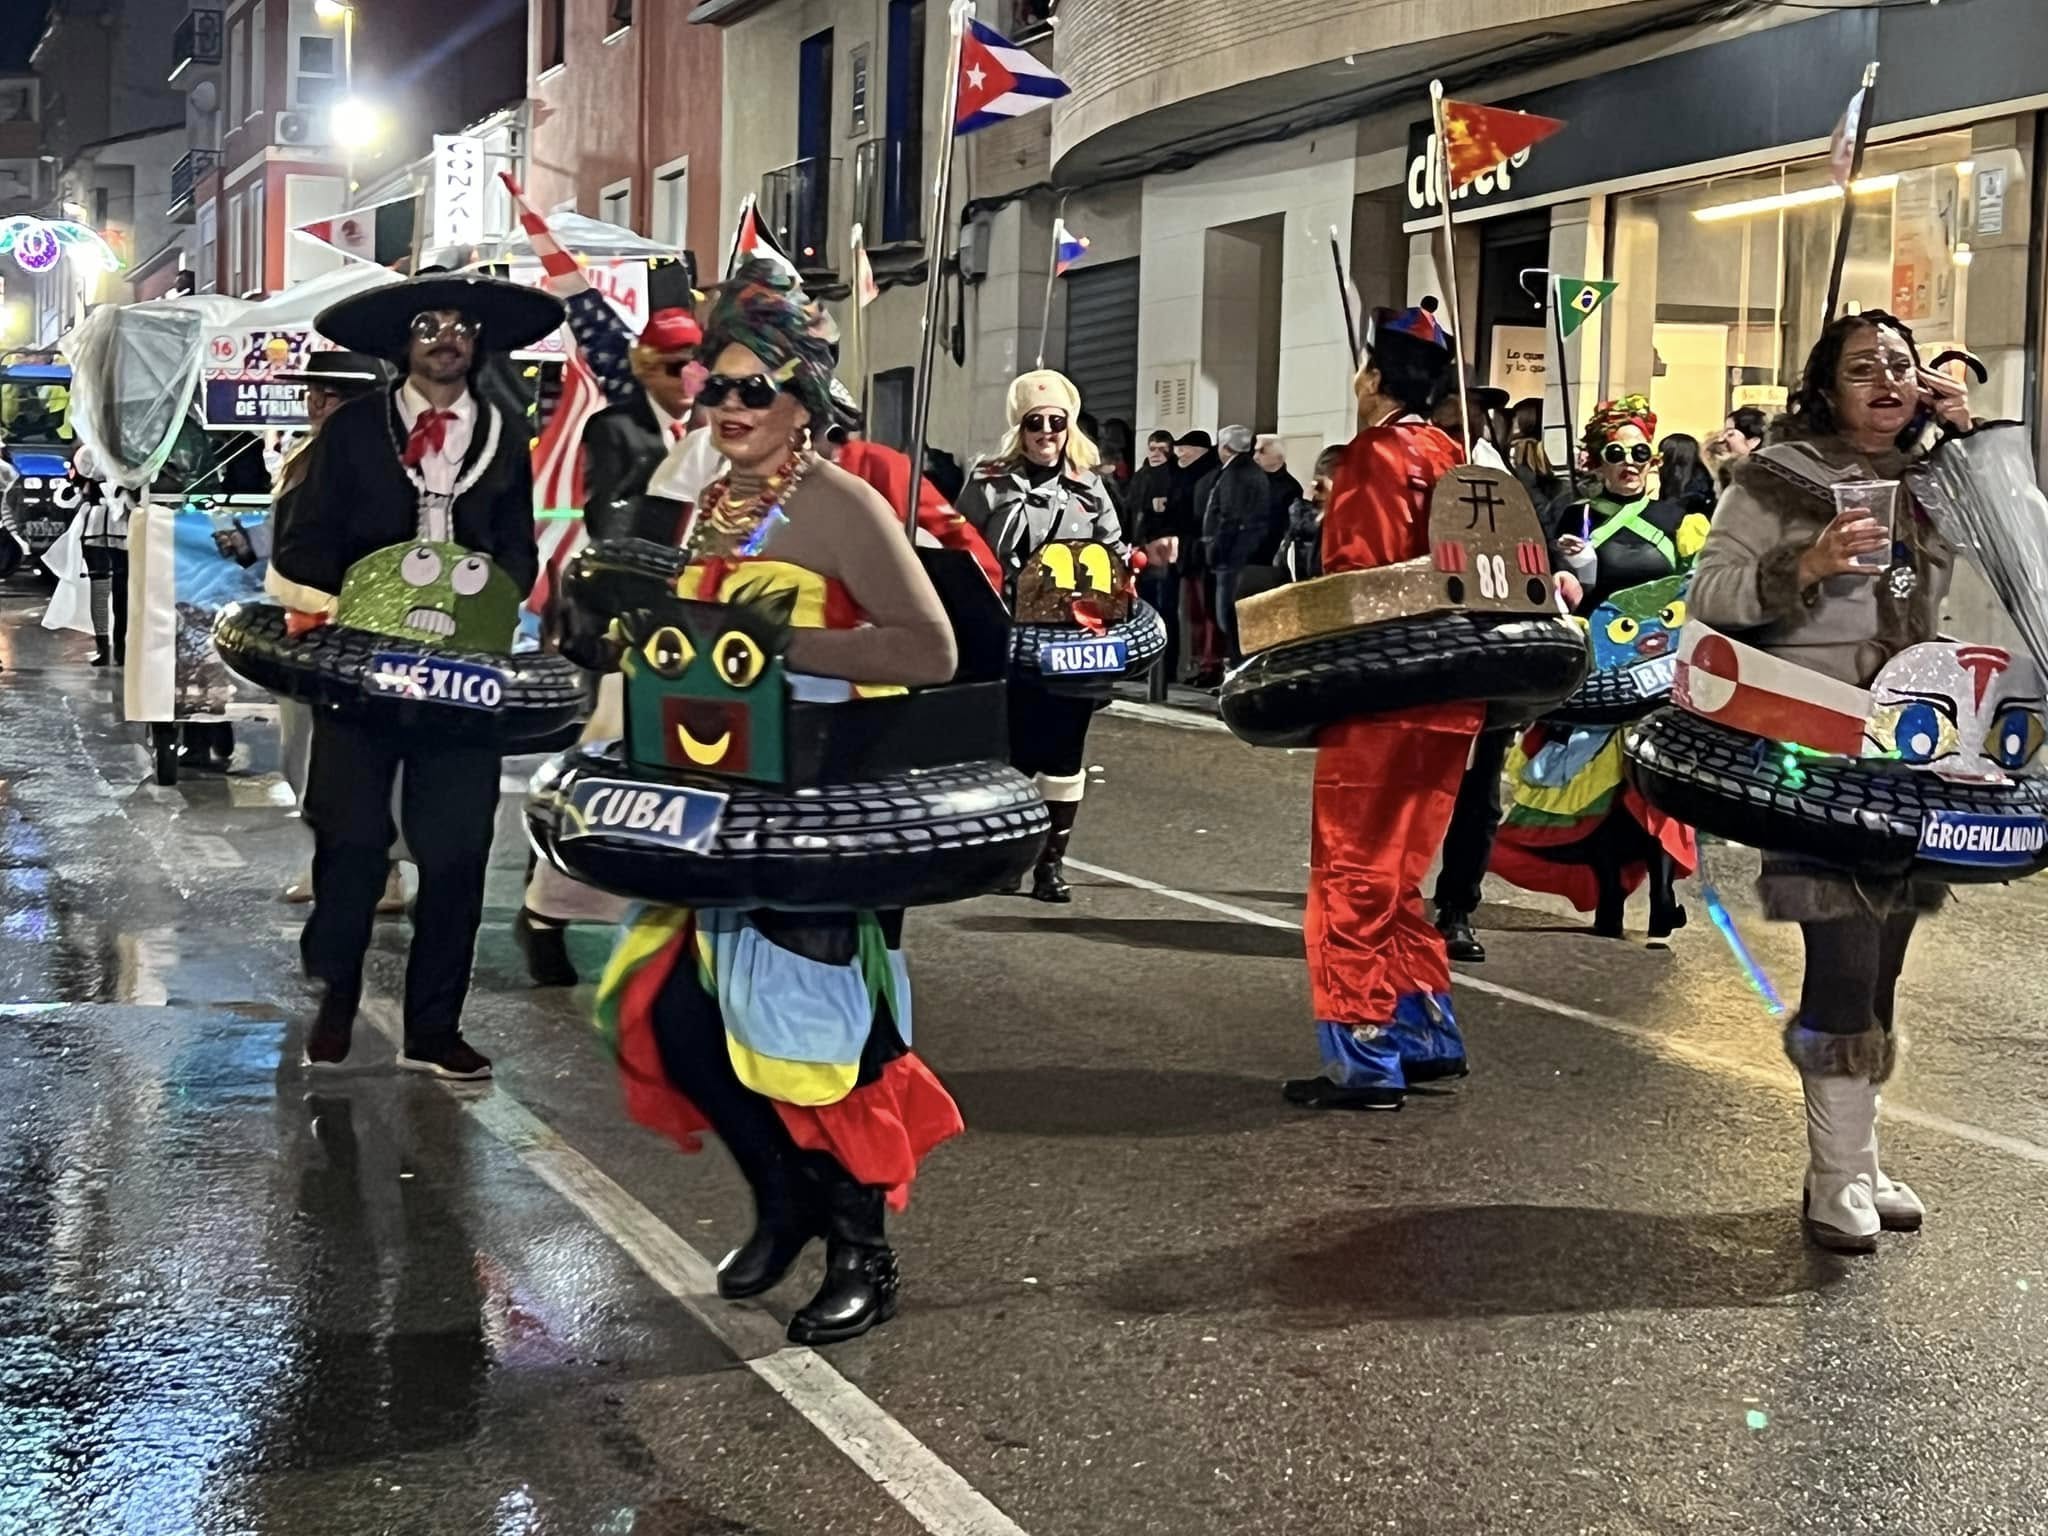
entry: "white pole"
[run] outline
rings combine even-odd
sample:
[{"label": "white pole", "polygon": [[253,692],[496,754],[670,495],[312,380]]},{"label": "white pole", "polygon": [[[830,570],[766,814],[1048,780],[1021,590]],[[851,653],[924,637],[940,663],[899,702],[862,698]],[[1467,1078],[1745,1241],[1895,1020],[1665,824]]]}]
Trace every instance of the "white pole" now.
[{"label": "white pole", "polygon": [[971,0],[954,0],[949,11],[950,37],[942,102],[942,151],[934,180],[927,245],[927,277],[920,366],[915,382],[909,452],[908,501],[905,511],[906,532],[915,545],[916,519],[937,353],[938,302],[942,287],[948,233],[951,172],[957,142],[955,126],[958,104],[960,63],[966,22],[973,10]]},{"label": "white pole", "polygon": [[1468,463],[1472,453],[1472,431],[1466,408],[1469,393],[1464,352],[1465,339],[1460,310],[1452,211],[1452,193],[1444,111],[1444,90],[1440,80],[1433,80],[1430,86],[1434,127],[1438,146],[1436,179],[1441,211],[1444,241],[1446,299],[1451,313],[1451,329],[1459,395],[1462,445]]}]

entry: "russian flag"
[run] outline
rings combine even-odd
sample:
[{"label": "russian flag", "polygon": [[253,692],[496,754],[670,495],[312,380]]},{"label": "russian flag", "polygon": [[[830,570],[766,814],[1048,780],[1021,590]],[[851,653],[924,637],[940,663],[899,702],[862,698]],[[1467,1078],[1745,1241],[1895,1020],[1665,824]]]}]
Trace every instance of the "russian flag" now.
[{"label": "russian flag", "polygon": [[1087,256],[1090,244],[1086,237],[1078,236],[1069,230],[1062,219],[1056,219],[1055,230],[1055,275],[1063,275]]},{"label": "russian flag", "polygon": [[1032,112],[1069,93],[1070,88],[1054,71],[1000,33],[969,17],[962,38],[955,133],[963,136]]}]

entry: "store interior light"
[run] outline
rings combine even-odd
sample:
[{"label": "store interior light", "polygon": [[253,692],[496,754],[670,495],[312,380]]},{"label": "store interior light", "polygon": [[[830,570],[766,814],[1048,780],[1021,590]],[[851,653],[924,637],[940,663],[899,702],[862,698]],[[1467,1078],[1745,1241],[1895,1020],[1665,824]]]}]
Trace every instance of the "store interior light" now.
[{"label": "store interior light", "polygon": [[1973,248],[1966,243],[1957,245],[1953,253],[1953,260],[1956,265],[1966,267],[1972,264],[1974,257]]},{"label": "store interior light", "polygon": [[[1713,223],[1745,218],[1839,200],[1842,190],[1831,182],[1815,187],[1695,209],[1692,215],[1697,222]],[[1867,196],[1893,191],[1900,179],[1896,173],[1858,179],[1850,185],[1856,196]]]},{"label": "store interior light", "polygon": [[1956,170],[1959,178],[1967,178],[1973,174],[1975,169],[1975,160],[1966,159],[1956,163]]}]

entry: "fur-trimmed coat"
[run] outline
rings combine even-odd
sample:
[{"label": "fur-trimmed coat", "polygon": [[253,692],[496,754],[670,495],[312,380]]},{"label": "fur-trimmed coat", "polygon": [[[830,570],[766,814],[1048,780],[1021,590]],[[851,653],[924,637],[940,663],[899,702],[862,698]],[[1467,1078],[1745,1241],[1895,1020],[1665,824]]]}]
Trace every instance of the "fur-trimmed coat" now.
[{"label": "fur-trimmed coat", "polygon": [[[1798,583],[1798,562],[1836,515],[1831,486],[1853,479],[1901,479],[1909,460],[1903,453],[1864,456],[1836,437],[1776,441],[1736,467],[1695,568],[1687,602],[1692,616],[1778,657],[1858,686],[1867,686],[1886,661],[1903,649],[1938,636],[1941,606],[1953,574],[1954,551],[1902,490],[1894,525],[1894,563],[1910,565],[1914,574],[1907,593],[1889,572],[1835,577],[1803,591]],[[1784,921],[1832,921],[1935,908],[1945,899],[1946,886],[1923,878],[1872,880],[1807,859],[1766,853],[1758,890],[1766,915]]]},{"label": "fur-trimmed coat", "polygon": [[1832,486],[1857,479],[1901,479],[1908,460],[1900,453],[1864,456],[1836,437],[1775,442],[1740,465],[1716,511],[1688,593],[1691,616],[1774,655],[1858,686],[1866,686],[1893,654],[1938,634],[1940,609],[1952,577],[1955,553],[1903,491],[1894,529],[1894,563],[1910,564],[1914,572],[1911,591],[1902,596],[1890,574],[1836,576],[1802,592],[1798,583],[1798,563],[1835,516]]}]

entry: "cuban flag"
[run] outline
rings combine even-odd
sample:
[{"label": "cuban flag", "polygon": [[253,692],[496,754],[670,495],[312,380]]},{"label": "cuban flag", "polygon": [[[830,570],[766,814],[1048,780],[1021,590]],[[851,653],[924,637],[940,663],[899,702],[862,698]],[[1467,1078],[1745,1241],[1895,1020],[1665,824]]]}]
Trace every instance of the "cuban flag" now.
[{"label": "cuban flag", "polygon": [[962,38],[955,135],[964,136],[1032,112],[1069,93],[1070,87],[1051,69],[997,31],[969,17]]},{"label": "cuban flag", "polygon": [[1063,219],[1056,219],[1055,230],[1055,271],[1057,275],[1063,275],[1085,258],[1091,244],[1086,237],[1076,235],[1064,223]]}]

